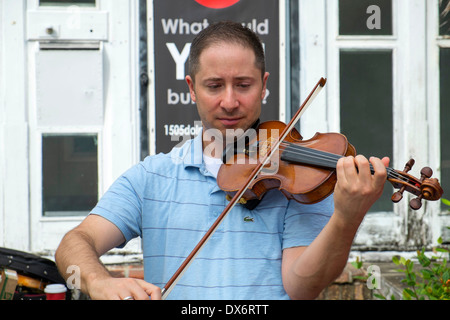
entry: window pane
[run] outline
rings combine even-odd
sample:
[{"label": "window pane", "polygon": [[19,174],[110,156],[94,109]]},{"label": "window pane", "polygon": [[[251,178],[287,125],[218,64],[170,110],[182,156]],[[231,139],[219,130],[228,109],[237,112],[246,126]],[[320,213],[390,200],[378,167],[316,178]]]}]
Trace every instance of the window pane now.
[{"label": "window pane", "polygon": [[[355,147],[358,154],[362,154],[368,158],[372,156],[382,157],[389,156],[392,164],[393,144],[392,139],[393,127],[392,104],[393,98],[392,87],[392,51],[341,51],[340,56],[340,111],[341,131]],[[384,194],[380,200],[372,207],[371,211],[392,211],[392,203],[390,199],[393,190],[386,185]]]},{"label": "window pane", "polygon": [[43,175],[43,212],[44,216],[67,216],[86,215],[95,205],[98,199],[98,188],[97,139],[97,135],[89,135],[57,136],[49,135],[43,137],[42,146],[43,163],[42,167]]},{"label": "window pane", "polygon": [[339,0],[339,35],[392,35],[392,0]]},{"label": "window pane", "polygon": [[[450,143],[449,145],[450,137],[450,91],[447,89],[450,88],[450,48],[440,48],[440,108],[441,152],[441,179],[440,183],[445,193],[450,187]],[[443,195],[445,199],[450,199],[449,193]],[[443,210],[448,210],[448,206],[443,206]]]},{"label": "window pane", "polygon": [[440,0],[439,3],[439,34],[443,36],[446,35],[446,36],[450,36],[450,0]]},{"label": "window pane", "polygon": [[68,6],[72,5],[87,6],[95,6],[96,1],[94,0],[40,0],[39,3],[40,6]]}]

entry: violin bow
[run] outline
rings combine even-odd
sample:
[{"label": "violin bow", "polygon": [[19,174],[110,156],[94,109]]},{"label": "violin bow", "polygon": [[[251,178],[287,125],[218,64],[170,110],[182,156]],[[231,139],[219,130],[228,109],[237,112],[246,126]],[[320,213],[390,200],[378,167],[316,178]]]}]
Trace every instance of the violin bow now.
[{"label": "violin bow", "polygon": [[326,78],[321,78],[307,97],[288,124],[284,129],[276,142],[271,144],[269,150],[255,168],[247,179],[245,184],[241,188],[233,197],[220,215],[191,252],[166,284],[162,290],[162,300],[165,300],[180,279],[189,267],[201,250],[206,244],[224,219],[241,198],[254,180],[269,161],[272,156],[289,133],[320,91],[326,85]]}]

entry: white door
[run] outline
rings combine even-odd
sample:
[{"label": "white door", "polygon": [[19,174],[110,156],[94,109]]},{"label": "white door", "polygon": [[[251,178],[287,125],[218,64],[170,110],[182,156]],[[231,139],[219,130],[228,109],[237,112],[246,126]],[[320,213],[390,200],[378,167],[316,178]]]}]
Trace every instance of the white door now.
[{"label": "white door", "polygon": [[[66,232],[80,223],[100,197],[117,177],[139,160],[139,58],[138,53],[139,29],[138,0],[129,1],[113,0],[29,0],[25,1],[7,0],[2,5],[9,22],[20,24],[22,33],[16,31],[15,36],[21,36],[25,47],[19,47],[15,54],[23,58],[22,62],[14,61],[10,55],[7,63],[15,63],[23,72],[19,74],[24,94],[23,108],[18,110],[20,117],[7,105],[7,114],[16,119],[25,146],[20,148],[19,158],[7,160],[8,167],[13,167],[26,174],[18,174],[19,181],[12,183],[13,178],[9,179],[8,186],[25,202],[18,206],[18,218],[12,211],[3,210],[4,220],[7,224],[3,238],[6,246],[36,252],[53,252]],[[128,251],[139,252],[139,244],[131,244]],[[2,136],[11,134],[12,128]]]}]

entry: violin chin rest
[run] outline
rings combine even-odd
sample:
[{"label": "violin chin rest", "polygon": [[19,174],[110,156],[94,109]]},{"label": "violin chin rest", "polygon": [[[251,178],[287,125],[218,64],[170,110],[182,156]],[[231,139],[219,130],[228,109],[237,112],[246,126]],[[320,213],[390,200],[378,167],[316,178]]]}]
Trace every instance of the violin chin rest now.
[{"label": "violin chin rest", "polygon": [[249,210],[252,210],[256,208],[262,200],[263,199],[254,199],[250,200],[247,200],[245,204],[242,205]]}]

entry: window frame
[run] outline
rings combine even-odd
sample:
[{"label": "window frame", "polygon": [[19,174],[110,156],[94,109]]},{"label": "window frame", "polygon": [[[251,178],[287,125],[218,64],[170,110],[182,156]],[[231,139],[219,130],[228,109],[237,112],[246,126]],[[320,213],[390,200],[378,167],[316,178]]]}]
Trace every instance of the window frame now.
[{"label": "window frame", "polygon": [[[338,1],[327,2],[327,14],[329,21],[327,26],[328,38],[328,58],[327,60],[329,80],[329,94],[328,99],[329,123],[330,131],[335,131],[340,132],[340,86],[339,82],[340,74],[340,54],[341,50],[359,50],[364,51],[375,50],[390,50],[392,53],[392,82],[394,86],[392,90],[393,99],[392,103],[393,109],[399,104],[399,75],[404,74],[403,65],[398,63],[399,47],[403,44],[398,35],[398,24],[401,23],[398,13],[398,1],[392,0],[392,35],[362,36],[339,35],[339,5]],[[404,201],[400,204],[393,206],[393,211],[389,212],[371,212],[367,214],[359,233],[354,243],[355,247],[366,247],[371,248],[397,242],[400,236],[398,227],[401,225],[403,215],[401,211],[405,211]],[[393,144],[393,155],[395,163],[391,163],[390,166],[396,168],[398,159],[402,158],[398,154],[398,142],[394,137]],[[393,134],[397,131],[400,124],[396,119],[394,110],[393,121]],[[371,234],[375,232],[383,236],[376,240]]]},{"label": "window frame", "polygon": [[[339,35],[338,1],[317,1],[299,0],[300,49],[300,63],[302,67],[300,71],[301,86],[300,90],[303,100],[308,89],[322,76],[327,77],[327,85],[310,108],[315,111],[306,111],[301,120],[301,133],[305,139],[312,137],[315,132],[340,132],[340,88],[339,81],[340,69],[339,62],[340,50],[392,50],[393,80],[393,152],[394,162],[389,165],[402,171],[410,156],[417,161],[410,173],[419,178],[421,167],[430,166],[434,171],[433,177],[440,178],[440,172],[439,135],[439,126],[434,125],[439,121],[439,99],[438,46],[450,46],[448,39],[436,39],[438,32],[437,0],[423,2],[419,0],[392,0],[393,34],[389,36],[355,36]],[[419,211],[411,212],[408,201],[415,197],[405,193],[401,203],[395,204],[392,212],[372,212],[367,214],[354,243],[355,249],[368,250],[397,250],[417,245],[424,239],[433,243],[440,235],[440,230],[443,224],[440,215],[440,201],[425,201]],[[418,235],[410,235],[416,231]]]},{"label": "window frame", "polygon": [[[434,173],[435,177],[441,179],[441,154],[440,150],[442,145],[440,134],[440,49],[445,48],[450,49],[450,36],[439,36],[439,11],[438,0],[427,1],[427,54],[428,58],[427,63],[427,79],[429,84],[427,93],[429,106],[427,116],[430,124],[429,137],[430,142],[429,146],[430,160],[430,167],[435,168]],[[445,239],[450,239],[450,231],[444,227],[450,226],[450,216],[446,210],[438,202],[434,204],[431,220],[432,222],[431,227],[433,234],[433,243],[436,243],[437,239],[441,236]],[[444,193],[444,197],[447,197]]]},{"label": "window frame", "polygon": [[[98,143],[97,166],[98,164],[98,195],[102,194],[104,189],[101,177],[103,176],[101,163],[103,163],[103,153],[100,151],[103,150],[103,133],[101,128],[71,127],[43,127],[35,130],[35,133],[31,134],[30,154],[30,158],[38,161],[32,166],[42,170],[32,170],[33,174],[32,176],[31,185],[36,192],[31,192],[34,198],[33,205],[36,209],[36,214],[31,215],[36,218],[39,216],[36,220],[40,222],[45,222],[62,219],[80,221],[86,217],[84,216],[75,215],[73,216],[47,216],[43,215],[43,207],[42,184],[43,179],[42,164],[42,143],[43,137],[51,135],[54,136],[63,136],[67,135],[74,136],[78,135],[82,136],[89,135],[96,135]],[[40,189],[40,193],[36,191]]]},{"label": "window frame", "polygon": [[[55,137],[61,138],[62,137],[95,137],[97,143],[96,146],[96,153],[95,157],[97,170],[96,183],[97,187],[92,189],[96,189],[96,199],[95,203],[97,203],[100,197],[99,194],[99,187],[100,175],[98,171],[100,169],[99,160],[99,145],[98,143],[99,137],[98,133],[83,132],[71,133],[54,133],[43,132],[41,135],[41,146],[43,146],[44,138]],[[42,171],[41,169],[41,189],[42,217],[73,217],[80,216],[84,218],[88,215],[92,207],[86,210],[50,210],[48,211],[44,210],[45,197],[44,192],[44,163],[42,159],[41,164]],[[69,157],[65,160],[77,162],[84,162],[88,160],[81,159],[85,156],[83,156],[70,159]],[[44,157],[43,148],[41,147],[42,153],[41,151],[42,156],[41,159],[45,158]],[[65,152],[68,150],[64,150],[64,154]]]},{"label": "window frame", "polygon": [[32,5],[35,9],[40,10],[60,10],[65,8],[69,8],[72,6],[77,6],[82,10],[87,10],[85,11],[94,10],[98,10],[100,6],[100,1],[103,1],[101,0],[95,0],[95,5],[91,6],[92,5],[88,5],[70,4],[70,3],[58,5],[40,5],[40,0],[30,0],[28,1],[32,1]]}]

